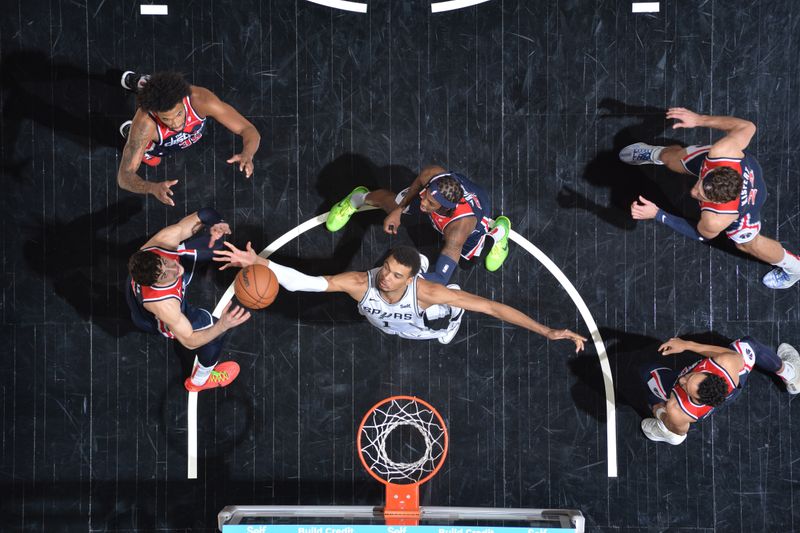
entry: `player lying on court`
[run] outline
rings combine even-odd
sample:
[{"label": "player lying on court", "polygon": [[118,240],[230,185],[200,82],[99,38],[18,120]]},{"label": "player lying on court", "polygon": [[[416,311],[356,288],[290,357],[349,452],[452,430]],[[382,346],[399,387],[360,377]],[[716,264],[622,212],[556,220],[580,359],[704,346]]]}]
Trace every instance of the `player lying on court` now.
[{"label": "player lying on court", "polygon": [[643,376],[648,388],[648,402],[655,417],[644,419],[640,425],[648,439],[677,445],[683,442],[691,425],[710,415],[715,408],[733,400],[740,394],[754,366],[780,377],[791,394],[800,393],[800,355],[790,344],[781,344],[776,352],[751,337],[747,336],[735,341],[726,347],[702,344],[677,338],[673,338],[661,345],[658,350],[663,355],[675,355],[688,350],[706,357],[681,371],[669,369],[657,363],[644,368]]},{"label": "player lying on court", "polygon": [[478,261],[484,253],[486,237],[491,237],[493,245],[485,256],[485,265],[488,271],[496,271],[501,267],[508,254],[508,239],[510,231],[510,220],[502,215],[493,222],[491,218],[491,202],[485,190],[462,175],[448,171],[439,166],[430,166],[423,169],[410,186],[397,194],[384,189],[370,191],[364,187],[358,187],[331,209],[325,226],[331,231],[337,231],[343,227],[354,213],[364,204],[380,207],[387,213],[383,226],[386,233],[396,234],[401,224],[401,215],[420,211],[428,216],[435,230],[444,235],[445,243],[432,272],[426,272],[422,275],[426,280],[447,285],[461,257],[466,263]]},{"label": "player lying on court", "polygon": [[632,218],[641,220],[654,218],[678,232],[695,240],[704,241],[714,238],[723,231],[737,248],[776,267],[764,276],[763,283],[773,289],[787,289],[800,280],[800,258],[784,249],[779,242],[761,235],[760,210],[768,197],[761,167],[753,155],[745,150],[757,129],[752,122],[734,117],[700,115],[684,108],[670,108],[666,114],[667,118],[677,120],[673,128],[705,127],[724,131],[726,135],[711,146],[652,146],[640,142],[624,147],[619,156],[623,162],[634,165],[650,164],[665,165],[675,173],[696,175],[698,179],[691,191],[691,196],[700,203],[701,217],[696,227],[683,218],[665,212],[655,204],[640,196],[631,206]]},{"label": "player lying on court", "polygon": [[459,290],[457,285],[446,286],[424,280],[419,276],[422,256],[411,246],[399,246],[391,250],[383,265],[364,272],[349,272],[328,276],[310,276],[258,256],[248,241],[245,250],[241,250],[225,241],[226,250],[215,250],[215,261],[226,262],[220,269],[261,264],[272,270],[281,286],[290,291],[321,292],[344,292],[358,302],[358,310],[373,325],[385,333],[416,340],[436,339],[445,345],[455,337],[465,310],[480,312],[527,329],[552,340],[566,339],[575,343],[576,352],[584,348],[585,338],[567,329],[556,330],[543,325],[512,307]]},{"label": "player lying on court", "polygon": [[188,84],[179,72],[158,72],[148,76],[126,71],[123,75],[121,83],[124,88],[136,93],[137,110],[132,120],[121,124],[120,133],[127,139],[117,176],[119,187],[135,193],[150,194],[166,205],[174,206],[171,187],[177,184],[179,180],[170,180],[162,182],[149,182],[138,176],[137,172],[142,162],[150,166],[156,166],[161,162],[161,158],[191,147],[202,138],[207,118],[211,117],[242,138],[243,144],[242,152],[231,157],[227,162],[239,165],[239,169],[249,178],[253,172],[253,157],[260,145],[260,136],[256,128],[235,109],[221,100],[209,89]]},{"label": "player lying on court", "polygon": [[229,385],[239,373],[238,363],[228,361],[218,364],[226,332],[248,320],[251,314],[242,308],[227,306],[218,322],[207,310],[190,306],[186,300],[186,290],[192,278],[195,265],[212,260],[212,250],[220,248],[225,235],[230,234],[230,229],[214,209],[204,208],[155,234],[129,260],[129,273],[126,298],[134,324],[144,331],[177,340],[176,350],[180,356],[196,356],[191,376],[184,381],[185,388],[191,392]]}]

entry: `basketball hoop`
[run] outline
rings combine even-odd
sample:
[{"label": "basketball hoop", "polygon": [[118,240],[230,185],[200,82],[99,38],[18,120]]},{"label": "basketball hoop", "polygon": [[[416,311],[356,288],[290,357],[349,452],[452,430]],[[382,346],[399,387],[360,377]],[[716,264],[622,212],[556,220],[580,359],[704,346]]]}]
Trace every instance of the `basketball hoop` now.
[{"label": "basketball hoop", "polygon": [[448,451],[448,437],[446,425],[438,411],[425,401],[411,396],[393,396],[377,403],[366,414],[360,424],[357,437],[357,446],[362,465],[374,478],[386,486],[386,503],[384,509],[386,525],[417,525],[419,520],[419,486],[433,477],[442,467]]}]

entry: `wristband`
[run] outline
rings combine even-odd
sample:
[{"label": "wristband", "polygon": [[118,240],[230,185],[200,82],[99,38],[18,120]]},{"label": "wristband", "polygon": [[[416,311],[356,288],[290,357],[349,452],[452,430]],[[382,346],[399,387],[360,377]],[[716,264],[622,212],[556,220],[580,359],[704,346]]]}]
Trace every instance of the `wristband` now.
[{"label": "wristband", "polygon": [[451,258],[443,254],[440,254],[437,260],[435,267],[434,272],[426,272],[422,274],[423,279],[434,283],[438,283],[444,285],[448,282],[455,270],[456,262]]}]

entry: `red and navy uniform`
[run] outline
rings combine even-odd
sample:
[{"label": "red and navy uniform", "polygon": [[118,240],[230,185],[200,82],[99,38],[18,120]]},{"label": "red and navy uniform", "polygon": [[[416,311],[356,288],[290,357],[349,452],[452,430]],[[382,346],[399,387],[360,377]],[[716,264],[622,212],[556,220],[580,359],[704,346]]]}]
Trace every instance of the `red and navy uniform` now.
[{"label": "red and navy uniform", "polygon": [[743,176],[742,188],[739,197],[727,203],[700,202],[700,210],[723,214],[738,215],[738,217],[725,231],[728,237],[735,242],[740,243],[748,242],[755,238],[761,229],[760,210],[767,198],[767,193],[761,167],[753,155],[745,151],[743,158],[711,158],[707,156],[711,146],[689,146],[687,150],[687,154],[682,160],[684,168],[689,172],[701,178],[713,169],[721,167],[731,167]]},{"label": "red and navy uniform", "polygon": [[189,317],[194,329],[202,329],[213,324],[210,314],[204,310],[200,313],[188,313],[189,308],[186,303],[185,296],[186,288],[191,281],[198,254],[194,249],[168,250],[157,247],[150,247],[142,250],[149,251],[169,260],[178,260],[184,269],[183,275],[170,285],[162,286],[155,285],[149,286],[137,284],[129,276],[128,280],[129,284],[127,298],[133,321],[139,328],[152,333],[159,333],[168,338],[175,338],[167,326],[152,313],[143,307],[145,303],[174,299],[180,303],[181,311]]},{"label": "red and navy uniform", "polygon": [[161,121],[155,113],[148,113],[149,117],[155,122],[159,141],[150,141],[147,146],[142,161],[151,166],[155,166],[159,164],[163,156],[171,155],[192,146],[202,138],[206,117],[200,117],[192,107],[190,97],[186,96],[182,101],[185,112],[185,122],[183,128],[178,131],[170,129]]},{"label": "red and navy uniform", "polygon": [[716,375],[723,379],[728,386],[728,394],[724,405],[739,395],[747,380],[754,366],[770,372],[775,372],[780,369],[782,363],[773,350],[753,338],[746,336],[731,343],[728,348],[742,355],[743,363],[737,379],[710,358],[705,358],[679,371],[656,365],[645,367],[643,373],[649,391],[648,401],[651,406],[667,401],[670,395],[674,395],[681,410],[696,421],[709,415],[714,411],[714,407],[694,402],[678,383],[679,378],[691,373],[700,372]]},{"label": "red and navy uniform", "polygon": [[[461,185],[464,192],[463,196],[450,215],[444,216],[434,212],[428,214],[433,227],[443,235],[447,225],[454,221],[467,217],[472,217],[476,219],[475,227],[470,235],[466,239],[461,251],[461,256],[468,260],[482,251],[486,236],[489,232],[491,221],[489,217],[490,205],[489,197],[483,189],[460,174],[449,172],[433,176],[429,183],[441,177],[448,176],[455,178]],[[421,199],[429,192],[425,187],[419,194]]]}]

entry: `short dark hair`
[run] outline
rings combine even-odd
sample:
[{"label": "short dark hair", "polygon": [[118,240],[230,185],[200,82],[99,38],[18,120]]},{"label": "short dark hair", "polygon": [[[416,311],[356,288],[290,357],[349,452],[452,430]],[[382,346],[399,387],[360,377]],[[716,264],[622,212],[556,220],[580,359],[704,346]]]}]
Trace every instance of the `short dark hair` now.
[{"label": "short dark hair", "polygon": [[736,199],[742,190],[743,178],[741,174],[731,167],[720,167],[710,170],[704,177],[701,184],[704,195],[713,202],[720,203],[729,202]]},{"label": "short dark hair", "polygon": [[388,257],[392,257],[399,263],[410,268],[410,276],[415,276],[420,271],[421,265],[420,253],[414,248],[410,246],[401,245],[390,250]]},{"label": "short dark hair", "polygon": [[148,251],[139,250],[132,255],[128,262],[128,269],[132,278],[137,284],[145,286],[152,286],[157,282],[162,270],[162,262],[160,256],[155,253]]},{"label": "short dark hair", "polygon": [[138,91],[136,97],[138,106],[145,112],[165,112],[170,110],[178,104],[185,97],[191,95],[191,87],[180,72],[173,71],[163,71],[152,74]]},{"label": "short dark hair", "polygon": [[459,203],[463,196],[463,189],[459,181],[454,177],[450,175],[447,175],[436,178],[436,187],[441,195],[447,200],[455,204]]},{"label": "short dark hair", "polygon": [[716,375],[706,373],[706,378],[698,385],[698,399],[704,404],[716,407],[722,404],[726,399],[729,392],[728,385],[724,379]]}]

